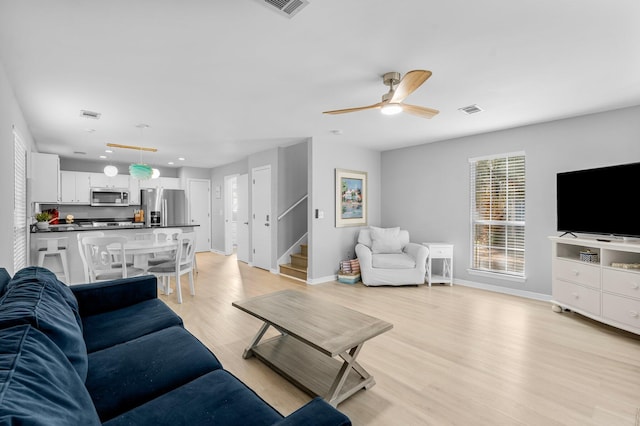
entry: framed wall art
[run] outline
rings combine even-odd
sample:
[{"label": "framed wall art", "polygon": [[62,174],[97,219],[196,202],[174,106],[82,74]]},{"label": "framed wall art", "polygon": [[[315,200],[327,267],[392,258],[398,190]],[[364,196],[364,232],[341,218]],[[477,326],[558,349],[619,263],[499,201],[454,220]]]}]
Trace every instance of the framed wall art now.
[{"label": "framed wall art", "polygon": [[367,173],[364,172],[340,169],[335,169],[335,180],[336,206],[335,227],[358,226],[367,226]]}]

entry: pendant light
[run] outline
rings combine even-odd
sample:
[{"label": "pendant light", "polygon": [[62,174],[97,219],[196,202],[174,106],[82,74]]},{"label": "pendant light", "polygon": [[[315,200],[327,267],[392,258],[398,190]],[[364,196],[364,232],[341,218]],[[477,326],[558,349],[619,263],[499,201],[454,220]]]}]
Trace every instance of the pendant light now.
[{"label": "pendant light", "polygon": [[[134,163],[129,166],[129,172],[130,176],[140,180],[146,180],[150,179],[153,175],[153,169],[148,165],[142,162],[142,154],[143,148],[139,148],[140,158],[139,156],[140,161],[138,163]],[[142,139],[144,129],[150,126],[146,124],[142,123],[135,126],[140,129]]]},{"label": "pendant light", "polygon": [[110,165],[108,165],[104,167],[104,174],[109,177],[114,177],[118,174],[118,170],[116,166]]}]

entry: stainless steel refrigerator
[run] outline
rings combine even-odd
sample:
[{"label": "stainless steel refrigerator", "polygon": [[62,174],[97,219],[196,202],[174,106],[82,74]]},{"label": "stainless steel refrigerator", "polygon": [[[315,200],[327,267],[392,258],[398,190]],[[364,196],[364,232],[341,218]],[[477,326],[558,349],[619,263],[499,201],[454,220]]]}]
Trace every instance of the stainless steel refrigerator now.
[{"label": "stainless steel refrigerator", "polygon": [[141,202],[141,207],[144,211],[145,221],[145,226],[182,226],[187,225],[187,210],[186,199],[184,190],[168,189],[157,188],[155,189],[142,189],[140,198]]}]

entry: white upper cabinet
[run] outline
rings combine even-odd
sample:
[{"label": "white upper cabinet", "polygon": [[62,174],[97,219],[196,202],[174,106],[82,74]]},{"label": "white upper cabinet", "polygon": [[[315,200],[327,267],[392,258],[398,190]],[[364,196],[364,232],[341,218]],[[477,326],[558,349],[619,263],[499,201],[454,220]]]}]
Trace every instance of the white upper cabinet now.
[{"label": "white upper cabinet", "polygon": [[61,189],[61,203],[70,204],[90,204],[90,178],[93,173],[69,171],[60,171]]},{"label": "white upper cabinet", "polygon": [[160,177],[156,179],[151,179],[139,181],[140,183],[140,189],[164,188],[165,189],[182,189],[181,182],[181,178],[164,177]]},{"label": "white upper cabinet", "polygon": [[90,186],[96,188],[129,188],[129,175],[125,175],[119,174],[113,177],[109,177],[102,173],[91,173],[91,181]]},{"label": "white upper cabinet", "polygon": [[60,198],[60,177],[59,173],[60,164],[58,155],[32,152],[30,155],[31,165],[31,171],[30,175],[31,179],[30,185],[31,195],[31,201],[42,203],[58,203]]}]

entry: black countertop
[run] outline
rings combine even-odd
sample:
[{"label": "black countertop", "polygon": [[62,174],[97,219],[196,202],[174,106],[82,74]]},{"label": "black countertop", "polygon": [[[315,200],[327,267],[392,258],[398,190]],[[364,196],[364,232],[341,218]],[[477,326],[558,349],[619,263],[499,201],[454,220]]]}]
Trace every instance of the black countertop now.
[{"label": "black countertop", "polygon": [[44,230],[38,229],[34,224],[31,228],[31,233],[69,232],[76,231],[116,230],[137,229],[166,228],[198,227],[198,224],[176,224],[165,226],[146,226],[142,223],[121,224],[117,225],[109,225],[106,221],[104,225],[100,224],[94,225],[90,222],[81,222],[75,223],[68,224],[60,224],[50,225],[48,229]]}]

